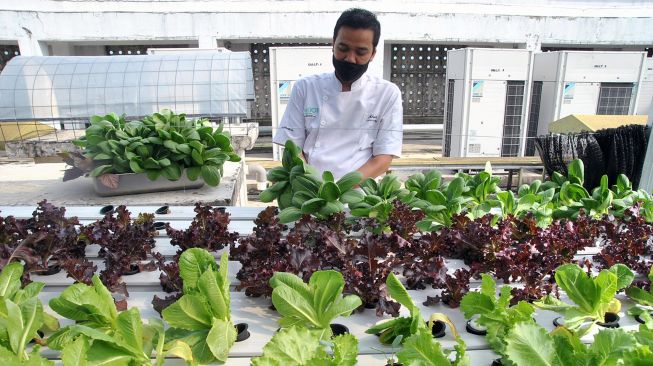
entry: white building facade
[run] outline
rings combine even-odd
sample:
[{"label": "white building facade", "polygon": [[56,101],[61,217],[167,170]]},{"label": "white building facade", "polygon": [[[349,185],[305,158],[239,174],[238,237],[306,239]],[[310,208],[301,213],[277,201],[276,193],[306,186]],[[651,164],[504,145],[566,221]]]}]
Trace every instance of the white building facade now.
[{"label": "white building facade", "polygon": [[424,0],[334,1],[286,1],[132,0],[1,0],[0,5],[0,64],[14,54],[31,55],[113,55],[142,53],[147,47],[190,47],[209,48],[224,47],[237,51],[251,51],[252,55],[257,98],[251,117],[269,118],[269,73],[267,47],[278,45],[328,44],[332,38],[335,21],[343,10],[352,7],[363,7],[376,13],[382,25],[382,36],[375,59],[370,66],[370,71],[398,84],[404,92],[405,116],[437,121],[443,114],[446,53],[447,49],[471,46],[480,47],[525,48],[533,50],[563,49],[648,50],[653,44],[653,1],[565,0],[534,1],[524,0],[470,0],[428,1]]}]

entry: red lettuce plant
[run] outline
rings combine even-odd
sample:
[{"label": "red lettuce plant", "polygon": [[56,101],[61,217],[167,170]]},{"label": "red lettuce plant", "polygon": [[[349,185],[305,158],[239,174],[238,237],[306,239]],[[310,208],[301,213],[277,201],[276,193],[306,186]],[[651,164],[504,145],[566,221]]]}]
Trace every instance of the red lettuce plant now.
[{"label": "red lettuce plant", "polygon": [[623,219],[619,219],[612,216],[605,216],[598,220],[596,222],[601,240],[600,244],[602,248],[600,253],[592,258],[599,264],[599,270],[609,268],[615,264],[620,263],[624,264],[633,270],[643,275],[649,274],[653,261],[653,243],[651,239],[653,236],[653,224],[646,222],[645,218],[640,214],[640,203],[624,211]]},{"label": "red lettuce plant", "polygon": [[236,276],[240,282],[235,289],[239,291],[245,290],[245,295],[256,297],[263,296],[271,296],[272,290],[269,285],[269,280],[275,272],[281,272],[288,271],[288,264],[286,260],[289,251],[281,238],[286,226],[279,223],[277,207],[268,207],[256,217],[254,232],[247,237],[241,239],[239,245],[231,244],[230,252],[231,260],[237,260],[243,265]]},{"label": "red lettuce plant", "polygon": [[131,220],[130,213],[125,206],[120,205],[114,212],[107,213],[104,218],[84,228],[84,233],[91,243],[100,245],[99,257],[104,258],[105,269],[100,272],[101,281],[112,291],[122,293],[128,296],[126,285],[122,281],[121,276],[132,271],[137,267],[139,271],[151,271],[157,268],[153,259],[145,263],[155,244],[154,237],[156,233],[153,214],[141,213],[135,220]]},{"label": "red lettuce plant", "polygon": [[166,261],[164,256],[157,252],[151,253],[156,261],[156,265],[161,272],[159,279],[163,290],[172,294],[162,299],[156,295],[152,302],[155,309],[160,312],[166,307],[174,302],[180,297],[183,286],[178,265],[179,255],[190,248],[201,248],[210,251],[217,251],[236,243],[239,235],[237,232],[230,232],[228,228],[230,221],[230,214],[226,212],[224,208],[205,205],[197,202],[194,210],[196,214],[190,226],[184,230],[174,229],[166,222],[166,231],[170,239],[170,243],[180,248],[170,262]]},{"label": "red lettuce plant", "polygon": [[230,220],[230,214],[226,212],[223,208],[196,203],[195,208],[196,215],[189,227],[184,230],[179,230],[172,228],[167,222],[166,227],[166,231],[171,240],[171,244],[180,247],[178,254],[189,248],[202,248],[211,251],[216,251],[235,243],[238,238],[238,232],[229,232],[228,227]]},{"label": "red lettuce plant", "polygon": [[463,268],[455,270],[454,276],[447,274],[444,280],[437,287],[442,289],[441,293],[433,297],[427,295],[427,299],[424,303],[425,306],[429,306],[441,302],[453,308],[457,308],[465,294],[469,292],[469,285],[472,273],[466,269]]},{"label": "red lettuce plant", "polygon": [[24,239],[24,244],[32,248],[35,254],[39,257],[39,261],[35,268],[31,268],[32,271],[47,272],[52,265],[62,264],[63,260],[82,259],[85,257],[85,242],[80,239],[80,235],[78,231],[79,222],[77,217],[65,218],[66,209],[63,207],[57,207],[45,200],[38,203],[38,208],[32,213],[32,218],[28,219],[27,226],[29,229],[29,233]]},{"label": "red lettuce plant", "polygon": [[387,313],[397,317],[401,305],[391,300],[385,288],[385,280],[399,262],[393,249],[398,247],[400,242],[404,244],[409,242],[396,235],[366,233],[360,240],[345,259],[341,271],[345,280],[345,292],[358,295],[363,302],[363,306],[370,308],[375,308],[378,316]]},{"label": "red lettuce plant", "polygon": [[39,261],[39,257],[34,252],[33,248],[27,246],[23,239],[28,235],[28,220],[18,219],[13,216],[4,217],[0,215],[0,270],[12,262],[22,261],[26,269],[23,273],[22,278],[23,284],[29,283],[29,269],[36,268]]}]

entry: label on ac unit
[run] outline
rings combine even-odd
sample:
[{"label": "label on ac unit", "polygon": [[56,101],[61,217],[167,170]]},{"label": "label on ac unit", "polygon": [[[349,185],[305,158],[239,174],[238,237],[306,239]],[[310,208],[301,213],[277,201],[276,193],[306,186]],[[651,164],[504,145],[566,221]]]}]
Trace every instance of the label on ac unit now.
[{"label": "label on ac unit", "polygon": [[481,144],[468,144],[468,153],[475,154],[480,154],[481,150]]},{"label": "label on ac unit", "polygon": [[475,98],[481,98],[483,95],[483,91],[484,81],[480,80],[476,80],[478,81],[472,81],[472,97]]}]

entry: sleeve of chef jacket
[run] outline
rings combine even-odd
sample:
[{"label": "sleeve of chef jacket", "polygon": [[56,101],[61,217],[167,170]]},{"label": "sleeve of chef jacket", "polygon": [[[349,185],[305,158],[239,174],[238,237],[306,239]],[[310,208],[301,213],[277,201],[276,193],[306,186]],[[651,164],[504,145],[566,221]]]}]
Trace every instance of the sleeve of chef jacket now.
[{"label": "sleeve of chef jacket", "polygon": [[289,139],[293,141],[298,146],[303,149],[306,137],[303,110],[304,101],[306,97],[303,82],[300,80],[295,83],[292,89],[290,98],[273,140],[274,143],[283,145]]},{"label": "sleeve of chef jacket", "polygon": [[373,144],[372,156],[381,155],[392,155],[398,158],[401,154],[403,133],[403,111],[401,93],[396,85],[392,84],[392,93],[388,101],[387,106],[384,110],[381,117],[381,124],[378,131],[377,136]]}]

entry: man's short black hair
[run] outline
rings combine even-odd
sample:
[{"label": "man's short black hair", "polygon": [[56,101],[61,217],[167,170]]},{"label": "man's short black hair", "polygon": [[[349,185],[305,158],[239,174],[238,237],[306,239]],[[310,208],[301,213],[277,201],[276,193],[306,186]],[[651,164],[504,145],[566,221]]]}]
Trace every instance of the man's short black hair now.
[{"label": "man's short black hair", "polygon": [[380,24],[375,15],[371,12],[367,10],[358,8],[353,8],[346,10],[342,13],[337,21],[334,29],[333,40],[337,39],[338,31],[343,25],[355,29],[370,29],[374,32],[373,43],[374,48],[376,48],[379,42],[381,29]]}]

